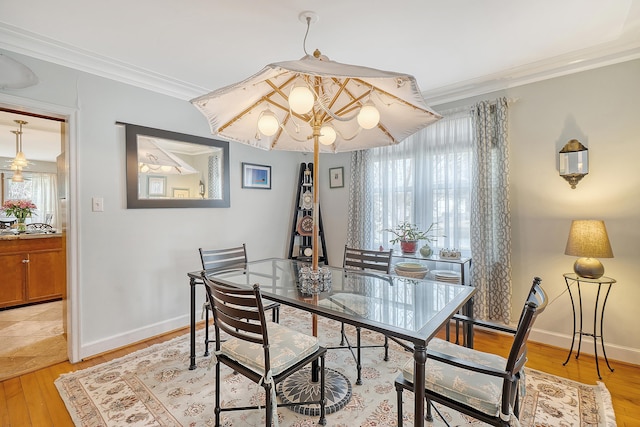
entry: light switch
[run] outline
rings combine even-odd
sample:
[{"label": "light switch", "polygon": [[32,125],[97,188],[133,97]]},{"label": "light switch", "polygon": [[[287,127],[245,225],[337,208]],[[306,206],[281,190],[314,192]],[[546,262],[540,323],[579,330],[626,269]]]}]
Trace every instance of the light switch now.
[{"label": "light switch", "polygon": [[104,201],[102,197],[93,197],[92,200],[92,211],[95,212],[103,212],[104,210]]}]

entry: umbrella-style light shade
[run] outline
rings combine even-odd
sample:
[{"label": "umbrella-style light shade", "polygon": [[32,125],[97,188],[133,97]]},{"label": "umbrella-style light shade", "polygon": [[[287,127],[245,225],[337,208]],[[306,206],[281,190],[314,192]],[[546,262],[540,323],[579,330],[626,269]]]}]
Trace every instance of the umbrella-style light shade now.
[{"label": "umbrella-style light shade", "polygon": [[[319,54],[316,56],[307,55],[300,60],[275,63],[268,65],[260,72],[242,81],[206,94],[191,101],[205,116],[209,122],[212,133],[223,138],[267,150],[273,149],[291,151],[314,152],[313,130],[314,122],[319,120],[321,125],[331,124],[337,135],[334,143],[320,147],[320,152],[343,152],[396,144],[428,125],[440,119],[440,115],[427,106],[414,77],[410,75],[339,63]],[[311,111],[305,114],[297,113],[289,106],[289,97],[292,89],[308,88],[316,98]],[[273,136],[262,135],[258,129],[258,118],[268,107],[277,117],[280,128]],[[364,131],[356,118],[365,104],[375,107],[379,115],[379,122],[370,129]]]},{"label": "umbrella-style light shade", "polygon": [[201,173],[190,165],[174,154],[161,147],[158,141],[154,138],[143,136],[138,137],[138,160],[140,167],[140,172],[144,173],[179,174],[183,175]]},{"label": "umbrella-style light shade", "polygon": [[[413,76],[331,61],[316,50],[313,56],[307,55],[299,60],[269,64],[260,72],[242,81],[206,94],[190,101],[206,116],[213,134],[223,138],[267,150],[314,152],[314,184],[319,182],[319,152],[343,152],[396,144],[442,117],[427,106]],[[312,270],[318,269],[318,185],[313,185],[313,207]]]}]

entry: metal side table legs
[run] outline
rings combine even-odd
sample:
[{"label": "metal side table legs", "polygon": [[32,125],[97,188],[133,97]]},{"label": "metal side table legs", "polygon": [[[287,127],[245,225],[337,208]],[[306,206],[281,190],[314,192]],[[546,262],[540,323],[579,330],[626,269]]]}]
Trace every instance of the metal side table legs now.
[{"label": "metal side table legs", "polygon": [[[582,278],[573,273],[566,273],[564,277],[571,301],[573,316],[573,328],[572,341],[568,356],[563,365],[566,365],[569,361],[574,348],[576,335],[578,335],[578,345],[575,357],[577,360],[581,352],[582,336],[589,336],[593,338],[594,344],[594,352],[598,377],[602,379],[599,368],[598,349],[598,339],[600,339],[603,355],[607,366],[612,373],[614,370],[610,365],[606,354],[603,333],[604,314],[608,297],[612,286],[617,281],[609,277],[603,277],[596,279]],[[593,333],[583,331],[583,309],[581,284],[588,283],[593,285],[597,285],[597,292],[594,306],[593,319]],[[574,282],[576,283],[578,295],[578,313],[576,311],[575,303],[571,287]],[[600,297],[604,292],[604,297],[598,317],[598,309],[600,301]],[[576,331],[576,325],[579,321],[579,329]],[[607,288],[605,293],[603,289],[604,285]]]}]

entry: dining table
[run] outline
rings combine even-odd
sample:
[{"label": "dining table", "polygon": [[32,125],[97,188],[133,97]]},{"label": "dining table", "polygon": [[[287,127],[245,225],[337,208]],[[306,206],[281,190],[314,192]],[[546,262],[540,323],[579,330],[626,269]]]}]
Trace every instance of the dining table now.
[{"label": "dining table", "polygon": [[[424,384],[428,343],[450,320],[461,308],[471,306],[476,289],[472,286],[440,282],[424,279],[420,279],[327,266],[322,267],[329,273],[330,284],[323,292],[310,292],[308,284],[301,281],[300,272],[309,263],[291,259],[270,258],[246,263],[244,268],[210,272],[200,271],[188,273],[191,287],[191,350],[190,369],[195,368],[195,286],[203,282],[203,274],[229,286],[250,288],[257,283],[264,298],[311,313],[314,319],[318,316],[377,332],[404,343],[413,351],[414,369],[414,384]],[[424,427],[424,387],[415,387],[414,406],[414,421],[416,426]]]}]

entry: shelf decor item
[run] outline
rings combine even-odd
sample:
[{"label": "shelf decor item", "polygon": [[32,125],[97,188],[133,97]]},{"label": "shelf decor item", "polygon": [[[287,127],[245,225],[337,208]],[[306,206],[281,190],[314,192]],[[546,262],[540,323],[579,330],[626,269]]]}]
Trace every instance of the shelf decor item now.
[{"label": "shelf decor item", "polygon": [[424,265],[419,263],[411,262],[403,262],[395,264],[394,268],[397,275],[417,279],[423,279],[430,270]]},{"label": "shelf decor item", "polygon": [[3,204],[1,210],[8,216],[14,216],[17,220],[17,231],[20,233],[26,232],[26,226],[25,219],[32,216],[33,212],[37,207],[34,203],[29,200],[19,199],[15,199],[11,200],[6,200]]},{"label": "shelf decor item", "polygon": [[445,259],[460,259],[461,257],[461,253],[458,249],[454,249],[442,248],[439,253],[439,257]]},{"label": "shelf decor item", "polygon": [[436,224],[432,223],[425,231],[420,230],[418,226],[409,222],[400,222],[395,228],[382,230],[391,233],[396,236],[389,241],[393,244],[400,243],[402,252],[406,254],[412,254],[416,252],[417,248],[417,242],[420,240],[425,240],[428,242],[434,242],[439,236],[433,235],[436,231]]}]

